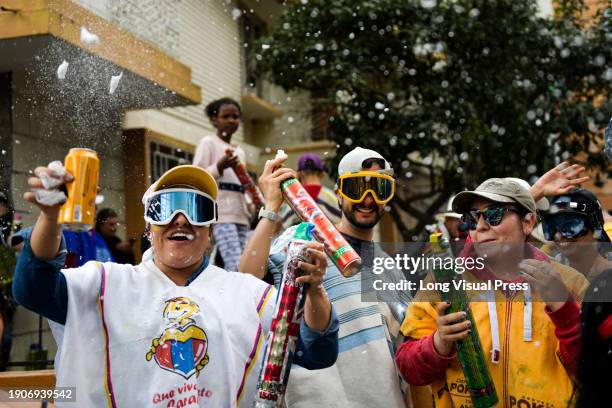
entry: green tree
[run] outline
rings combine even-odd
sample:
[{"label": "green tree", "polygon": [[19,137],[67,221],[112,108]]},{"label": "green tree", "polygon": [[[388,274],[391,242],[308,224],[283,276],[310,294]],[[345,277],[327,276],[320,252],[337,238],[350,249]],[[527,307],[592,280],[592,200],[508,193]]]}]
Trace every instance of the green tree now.
[{"label": "green tree", "polygon": [[[561,1],[554,19],[538,15],[535,0],[302,0],[286,8],[274,32],[259,41],[252,55],[260,72],[285,89],[310,91],[320,112],[329,112],[329,137],[340,145],[338,158],[357,145],[372,148],[391,159],[398,178],[398,192],[389,209],[405,240],[410,240],[433,220],[432,216],[453,194],[467,187],[472,188],[487,178],[498,176],[521,177],[531,181],[559,161],[586,151],[585,163],[604,172],[609,170],[601,146],[601,136],[612,111],[609,93],[612,82],[612,33],[609,13],[600,12],[586,24],[578,17],[583,5],[581,1]],[[417,219],[416,225],[407,229],[406,214]]]}]

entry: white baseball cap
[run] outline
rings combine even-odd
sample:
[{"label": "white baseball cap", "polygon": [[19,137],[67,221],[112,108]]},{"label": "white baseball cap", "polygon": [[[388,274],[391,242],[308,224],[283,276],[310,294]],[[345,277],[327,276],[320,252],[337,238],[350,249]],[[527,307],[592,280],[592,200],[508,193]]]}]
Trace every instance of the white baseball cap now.
[{"label": "white baseball cap", "polygon": [[338,177],[348,173],[353,173],[362,171],[364,169],[363,165],[366,160],[371,159],[380,159],[384,166],[381,172],[389,175],[393,175],[393,169],[387,160],[379,153],[373,150],[356,147],[342,158],[338,166]]}]

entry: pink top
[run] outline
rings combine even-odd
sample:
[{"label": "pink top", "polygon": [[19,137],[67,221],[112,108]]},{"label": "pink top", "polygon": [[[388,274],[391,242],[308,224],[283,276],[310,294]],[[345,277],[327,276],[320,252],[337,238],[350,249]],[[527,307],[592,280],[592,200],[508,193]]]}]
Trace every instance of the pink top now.
[{"label": "pink top", "polygon": [[228,144],[216,135],[208,135],[201,139],[196,149],[193,164],[201,167],[207,170],[216,180],[220,186],[217,200],[219,213],[218,218],[218,223],[230,223],[246,225],[250,225],[249,216],[249,212],[244,192],[234,191],[222,188],[224,184],[232,184],[236,186],[242,186],[233,169],[227,167],[220,175],[217,168],[217,163],[226,153],[226,149],[232,148],[241,161],[246,163],[246,156],[244,151],[238,144]]}]

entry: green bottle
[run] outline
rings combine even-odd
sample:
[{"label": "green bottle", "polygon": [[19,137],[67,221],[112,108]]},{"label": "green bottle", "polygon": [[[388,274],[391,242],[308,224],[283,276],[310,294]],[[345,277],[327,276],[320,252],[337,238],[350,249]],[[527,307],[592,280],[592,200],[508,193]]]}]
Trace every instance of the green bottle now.
[{"label": "green bottle", "polygon": [[[465,339],[457,342],[457,353],[467,384],[472,400],[474,408],[489,408],[495,406],[498,402],[498,398],[491,375],[485,360],[477,328],[471,311],[466,293],[463,289],[455,289],[451,282],[459,276],[453,269],[442,268],[433,270],[436,282],[449,283],[450,288],[448,292],[439,291],[442,300],[452,303],[446,311],[447,314],[462,311],[466,312],[466,317],[471,323],[471,331]],[[439,257],[451,256],[448,242],[441,239],[441,233],[430,234],[430,242],[433,253]]]}]

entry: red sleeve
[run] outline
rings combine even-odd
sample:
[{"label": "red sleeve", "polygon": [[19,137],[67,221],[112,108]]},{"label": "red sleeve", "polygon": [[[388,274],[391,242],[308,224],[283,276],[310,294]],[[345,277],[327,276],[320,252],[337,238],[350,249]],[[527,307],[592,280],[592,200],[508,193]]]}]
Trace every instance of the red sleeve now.
[{"label": "red sleeve", "polygon": [[573,301],[567,301],[561,308],[552,313],[547,306],[545,310],[555,326],[555,335],[559,342],[560,348],[560,357],[562,362],[571,374],[575,374],[578,364],[581,346],[580,331],[580,308],[577,302]]},{"label": "red sleeve", "polygon": [[433,334],[417,340],[410,339],[401,344],[397,350],[395,360],[401,374],[408,383],[415,385],[427,385],[444,376],[447,369],[456,356],[456,350],[451,356],[445,357],[437,352],[434,347]]}]

